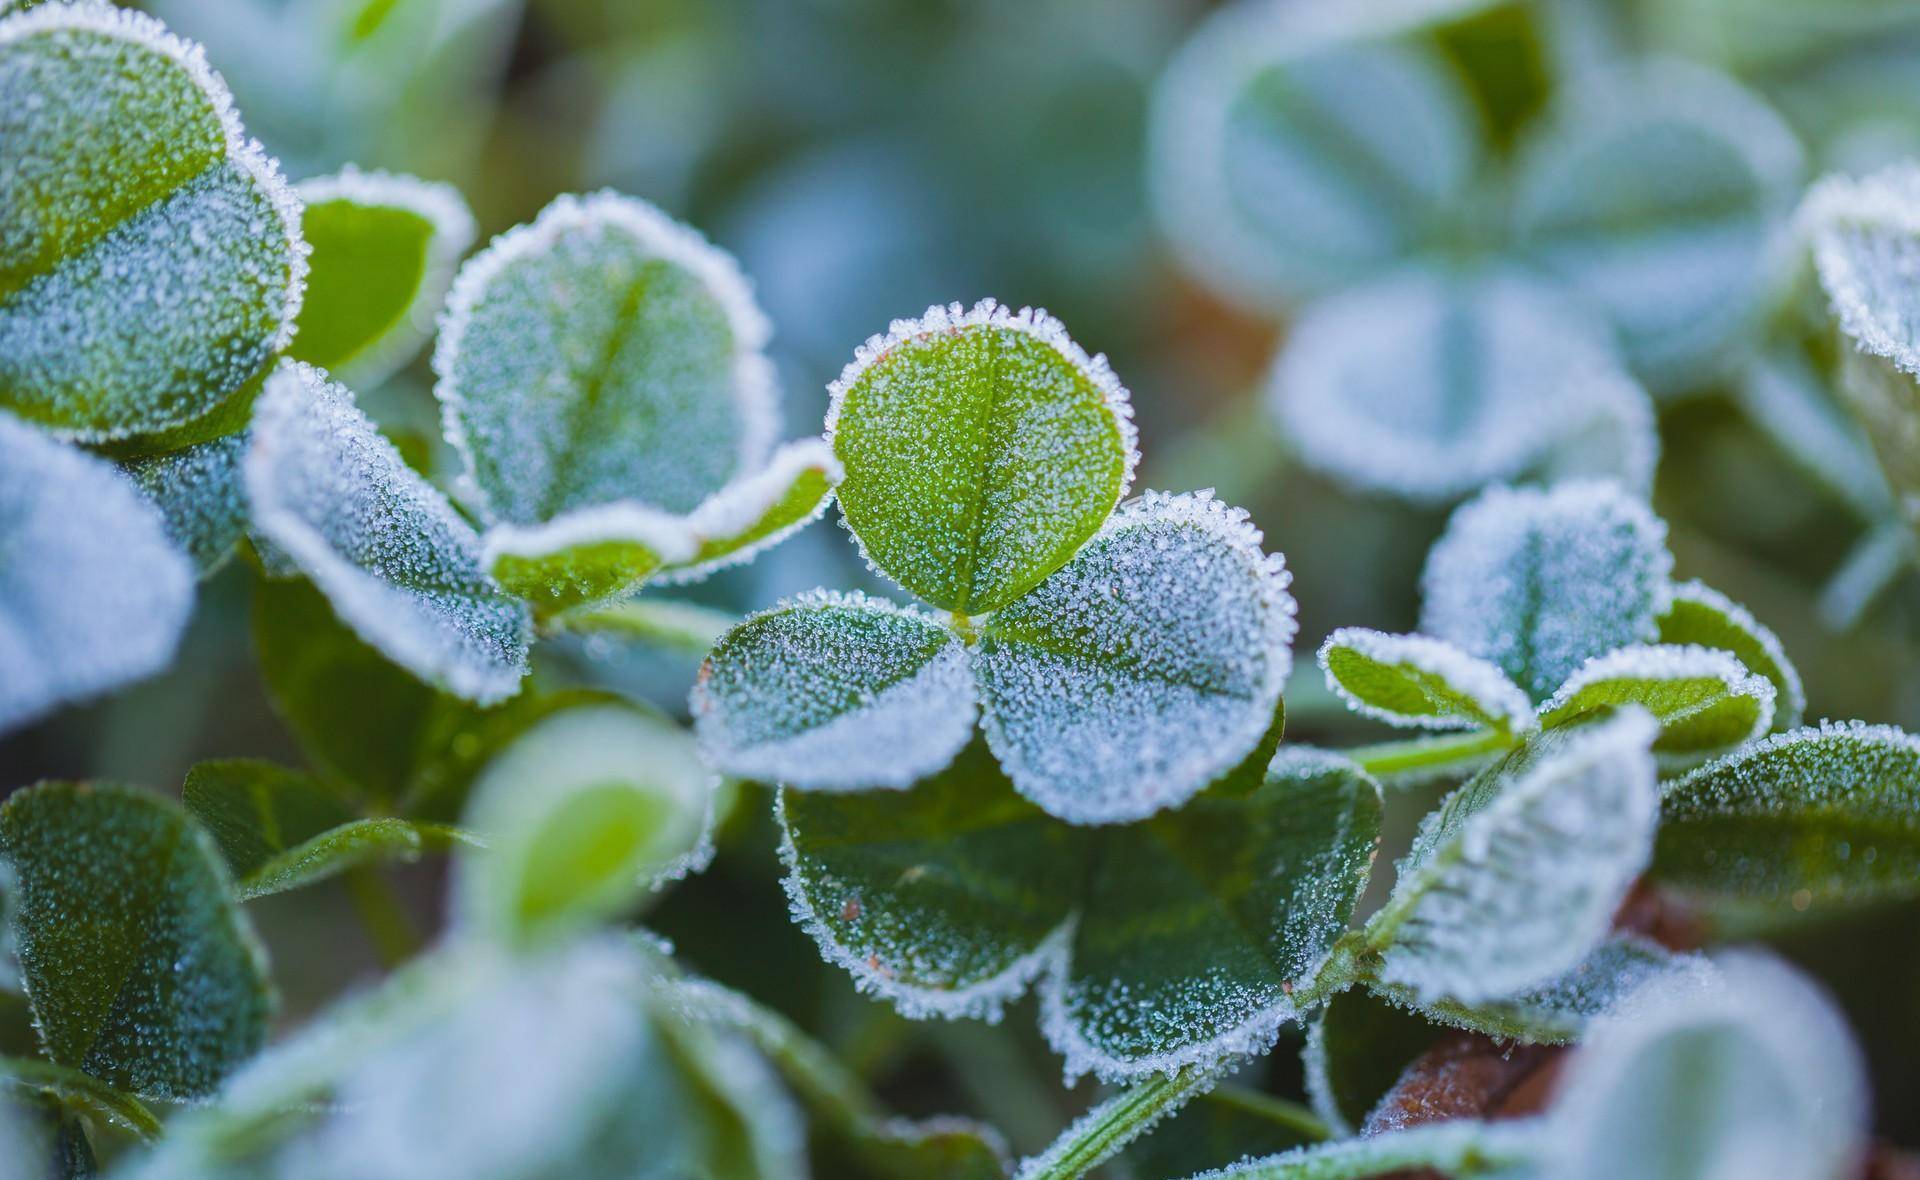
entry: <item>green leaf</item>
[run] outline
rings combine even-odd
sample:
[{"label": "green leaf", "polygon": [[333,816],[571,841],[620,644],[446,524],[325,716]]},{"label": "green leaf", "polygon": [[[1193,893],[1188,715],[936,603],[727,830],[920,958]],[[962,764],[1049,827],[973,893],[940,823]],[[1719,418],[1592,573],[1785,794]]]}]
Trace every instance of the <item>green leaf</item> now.
[{"label": "green leaf", "polygon": [[1173,496],[1149,493],[1119,510],[1079,554],[1030,593],[995,613],[982,628],[975,658],[986,739],[1018,790],[1055,816],[1077,823],[1123,823],[1178,805],[1242,761],[1268,731],[1290,667],[1295,608],[1282,558],[1261,552],[1261,535],[1241,512],[1202,494]]},{"label": "green leaf", "polygon": [[1896,727],[1831,722],[1778,735],[1740,750],[1667,785],[1652,871],[1662,882],[1727,904],[1847,904],[1920,895],[1920,741]]},{"label": "green leaf", "polygon": [[1775,690],[1771,682],[1751,673],[1729,652],[1694,646],[1628,646],[1586,661],[1541,707],[1541,725],[1551,728],[1599,711],[1632,704],[1647,710],[1661,726],[1653,748],[1658,754],[1684,756],[1726,749],[1766,734],[1773,718]]},{"label": "green leaf", "polygon": [[1363,26],[1382,23],[1376,15],[1344,21],[1321,11],[1242,7],[1224,10],[1204,24],[1179,53],[1159,83],[1149,132],[1149,178],[1160,219],[1190,265],[1217,288],[1258,310],[1274,310],[1363,276],[1445,238],[1464,207],[1483,153],[1480,120],[1459,76],[1435,51],[1412,43],[1388,43]]},{"label": "green leaf", "polygon": [[[1508,264],[1459,269],[1418,262],[1315,302],[1292,323],[1268,381],[1267,401],[1304,462],[1363,492],[1387,492],[1418,502],[1447,503],[1497,481],[1611,475],[1638,492],[1650,488],[1659,444],[1646,391],[1624,370],[1605,325],[1554,285]],[[1544,386],[1557,391],[1551,400],[1538,396]]]},{"label": "green leaf", "polygon": [[637,641],[667,651],[703,658],[740,621],[737,615],[688,602],[658,599],[639,599],[602,607],[570,611],[550,621],[553,630],[587,636]]},{"label": "green leaf", "polygon": [[1343,760],[1319,752],[1283,750],[1263,785],[1205,792],[1182,808],[1134,825],[1092,828],[1056,821],[1017,795],[978,742],[946,770],[909,791],[842,795],[786,791],[780,795],[790,898],[827,957],[909,1016],[994,1015],[1042,972],[1043,1029],[1071,1074],[1131,1077],[1263,1048],[1296,1013],[1293,994],[1310,983],[1346,924],[1373,855],[1380,813],[1378,787]]},{"label": "green leaf", "polygon": [[458,862],[456,915],[463,928],[507,944],[572,934],[632,909],[644,890],[702,867],[713,852],[709,838],[716,781],[699,759],[692,736],[650,711],[630,704],[592,703],[556,711],[536,722],[498,751],[474,781],[466,814],[469,825],[487,847],[464,854]]},{"label": "green leaf", "polygon": [[1715,377],[1730,344],[1754,330],[1768,294],[1770,255],[1800,189],[1803,159],[1793,132],[1767,104],[1719,73],[1671,59],[1616,66],[1572,87],[1519,151],[1513,216],[1516,236],[1529,256],[1608,316],[1637,372],[1660,390],[1684,388]]},{"label": "green leaf", "polygon": [[958,305],[932,308],[920,319],[896,321],[886,336],[870,338],[832,386],[827,431],[846,475],[838,494],[845,520],[875,568],[933,606],[961,613],[986,613],[1011,603],[1068,561],[1105,521],[1129,486],[1136,457],[1128,396],[1102,357],[1089,358],[1055,319],[1029,309],[1014,313],[988,299],[963,312]]},{"label": "green leaf", "polygon": [[202,579],[211,575],[227,562],[245,530],[248,512],[240,480],[240,461],[248,444],[245,434],[230,434],[219,438],[128,462],[122,469],[160,514],[172,541],[191,557]]},{"label": "green leaf", "polygon": [[1357,1139],[1296,1149],[1276,1156],[1242,1162],[1205,1174],[1206,1180],[1357,1180],[1431,1170],[1456,1180],[1478,1180],[1483,1177],[1513,1180],[1533,1174],[1530,1170],[1539,1153],[1537,1128],[1530,1124],[1493,1125],[1469,1120],[1454,1120]]},{"label": "green leaf", "polygon": [[310,778],[266,762],[248,760],[201,762],[189,770],[182,791],[186,806],[213,836],[234,879],[236,894],[242,901],[314,884],[359,865],[388,860],[412,862],[427,848],[444,846],[457,836],[448,830],[392,818],[361,818],[331,789]]},{"label": "green leaf", "polygon": [[1672,559],[1665,546],[1665,526],[1645,504],[1609,482],[1574,481],[1548,490],[1493,487],[1457,510],[1429,554],[1422,578],[1423,607],[1418,631],[1449,642],[1500,667],[1537,701],[1547,698],[1587,660],[1627,645],[1653,641],[1669,600]]},{"label": "green leaf", "polygon": [[1578,965],[1605,936],[1614,910],[1647,860],[1659,811],[1651,745],[1657,730],[1653,719],[1641,710],[1631,709],[1585,724],[1544,731],[1451,794],[1423,823],[1408,855],[1400,862],[1393,894],[1365,928],[1368,947],[1384,956],[1377,978],[1408,989],[1422,1001],[1449,998],[1469,1005],[1544,985]]},{"label": "green leaf", "polygon": [[1809,191],[1797,218],[1807,236],[1818,275],[1842,331],[1858,350],[1888,361],[1906,374],[1920,373],[1920,305],[1912,281],[1910,261],[1920,235],[1910,211],[1920,197],[1920,167],[1905,162],[1860,178],[1837,175],[1825,177]]},{"label": "green leaf", "polygon": [[158,672],[170,663],[192,608],[194,590],[191,564],[169,543],[160,515],[108,464],[0,412],[0,520],[5,522],[0,552],[0,733],[17,728],[68,702],[84,699]]},{"label": "green leaf", "polygon": [[371,389],[413,358],[432,330],[460,256],[471,246],[475,235],[474,219],[453,187],[380,172],[364,173],[350,166],[339,173],[303,181],[296,190],[304,206],[302,232],[312,249],[308,285],[289,356],[332,372],[341,381]]},{"label": "green leaf", "polygon": [[48,1055],[58,1064],[83,1070],[112,1086],[142,1096],[181,1099],[205,1095],[263,1043],[272,999],[264,953],[235,903],[213,842],[179,807],[149,794],[117,786],[49,783],[14,794],[0,810],[0,851],[18,880],[12,921],[35,1023]]},{"label": "green leaf", "polygon": [[1759,622],[1743,607],[1697,580],[1673,585],[1671,603],[1658,622],[1661,644],[1689,644],[1731,652],[1747,670],[1770,681],[1776,692],[1772,729],[1778,733],[1799,726],[1806,705],[1801,677],[1774,633]]},{"label": "green leaf", "polygon": [[1359,712],[1397,726],[1436,729],[1466,729],[1485,728],[1524,733],[1535,726],[1534,706],[1499,668],[1441,641],[1415,634],[1393,635],[1353,626],[1331,632],[1317,653],[1329,689]]},{"label": "green leaf", "polygon": [[721,569],[744,563],[822,515],[843,473],[827,442],[817,439],[804,439],[778,447],[760,471],[733,482],[700,505],[685,521],[696,545],[691,559],[668,565],[667,580],[677,583],[697,581]]},{"label": "green leaf", "polygon": [[88,1074],[40,1060],[0,1057],[0,1090],[8,1083],[50,1095],[66,1108],[146,1140],[157,1139],[163,1130],[159,1119],[137,1098],[119,1091]]},{"label": "green leaf", "polygon": [[505,595],[480,566],[480,540],[439,491],[410,469],[358,408],[349,392],[309,366],[289,362],[275,372],[258,403],[244,473],[256,527],[325,593],[337,614],[365,640],[418,677],[464,699],[490,705],[516,693],[527,670],[531,625],[526,605]]},{"label": "green leaf", "polygon": [[1353,1135],[1409,1066],[1442,1035],[1433,1024],[1401,1003],[1392,1003],[1364,989],[1350,989],[1334,996],[1308,1026],[1302,1058],[1307,1088],[1315,1112],[1339,1135]]},{"label": "green leaf", "polygon": [[165,430],[205,415],[245,386],[290,339],[305,270],[298,204],[269,158],[243,134],[225,85],[207,66],[202,53],[146,16],[99,5],[51,5],[0,21],[0,221],[10,228],[0,251],[0,407],[70,437],[100,441]]},{"label": "green leaf", "polygon": [[972,735],[976,708],[966,652],[956,636],[922,613],[859,594],[813,592],[751,617],[721,637],[703,666],[692,693],[691,707],[704,756],[722,773],[809,789],[860,790],[878,787],[904,788],[947,765]]}]

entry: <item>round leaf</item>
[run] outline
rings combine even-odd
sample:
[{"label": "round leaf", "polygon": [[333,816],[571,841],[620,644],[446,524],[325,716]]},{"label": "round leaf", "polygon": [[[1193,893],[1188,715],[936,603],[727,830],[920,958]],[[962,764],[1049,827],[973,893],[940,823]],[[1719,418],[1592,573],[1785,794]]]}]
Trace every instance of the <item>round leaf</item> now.
[{"label": "round leaf", "polygon": [[1775,690],[1772,683],[1747,671],[1731,654],[1701,646],[1629,646],[1586,661],[1541,708],[1541,725],[1554,726],[1605,709],[1634,704],[1649,711],[1661,728],[1653,749],[1662,755],[1689,755],[1732,747],[1765,734],[1773,719]]},{"label": "round leaf", "polygon": [[144,15],[95,4],[53,4],[0,21],[0,223],[8,227],[0,239],[0,407],[71,437],[96,440],[162,431],[205,416],[243,389],[291,339],[305,268],[299,205],[259,146],[245,138],[224,83],[207,67],[202,53]]},{"label": "round leaf", "polygon": [[936,607],[962,613],[987,613],[1015,600],[1060,567],[1098,530],[1128,488],[1136,458],[1129,397],[1102,357],[1088,357],[1055,319],[1029,308],[1014,313],[988,299],[963,312],[958,305],[930,308],[922,319],[895,321],[886,336],[869,339],[832,387],[826,429],[846,475],[838,493],[844,517],[873,567]]},{"label": "round leaf", "polygon": [[1776,689],[1772,728],[1779,732],[1799,726],[1806,705],[1801,677],[1775,634],[1757,621],[1744,607],[1696,580],[1674,585],[1668,610],[1658,619],[1660,643],[1695,645],[1730,652],[1745,669],[1768,680]]},{"label": "round leaf", "polygon": [[1536,723],[1532,704],[1500,669],[1447,643],[1419,635],[1395,635],[1350,626],[1332,632],[1317,653],[1329,688],[1357,711],[1397,726],[1437,729],[1470,729],[1484,727],[1517,732],[1529,731]]},{"label": "round leaf", "polygon": [[1078,824],[1132,821],[1183,802],[1244,759],[1269,729],[1290,667],[1295,608],[1282,558],[1260,551],[1261,535],[1240,512],[1203,495],[1147,494],[1123,507],[1075,558],[1032,592],[993,615],[982,631],[975,659],[988,742],[1018,789],[1054,815]]}]

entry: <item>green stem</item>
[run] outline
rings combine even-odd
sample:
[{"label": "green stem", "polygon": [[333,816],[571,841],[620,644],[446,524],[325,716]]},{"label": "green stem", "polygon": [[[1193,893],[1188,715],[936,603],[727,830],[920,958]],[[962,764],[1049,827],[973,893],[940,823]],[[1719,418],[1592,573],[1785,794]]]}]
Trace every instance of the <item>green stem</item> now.
[{"label": "green stem", "polygon": [[422,939],[387,876],[378,868],[362,865],[349,870],[344,875],[344,880],[358,912],[384,965],[391,970],[413,957],[422,945]]},{"label": "green stem", "polygon": [[1385,778],[1417,771],[1432,771],[1473,762],[1508,749],[1516,743],[1513,735],[1499,730],[1479,730],[1461,734],[1448,734],[1365,746],[1344,751],[1345,755],[1373,776]]},{"label": "green stem", "polygon": [[1221,1084],[1211,1091],[1203,1100],[1230,1105],[1299,1134],[1303,1139],[1324,1141],[1334,1138],[1334,1130],[1306,1107],[1248,1087],[1232,1084]]},{"label": "green stem", "polygon": [[721,636],[740,621],[737,616],[684,602],[638,599],[609,606],[566,611],[545,623],[549,632],[605,636],[648,643],[656,647],[704,657]]},{"label": "green stem", "polygon": [[0,1057],[0,1089],[10,1082],[51,1095],[67,1109],[84,1112],[98,1122],[104,1122],[148,1141],[157,1139],[163,1130],[159,1119],[138,1099],[84,1073],[35,1059]]},{"label": "green stem", "polygon": [[1065,1130],[1044,1152],[1023,1163],[1016,1180],[1076,1180],[1109,1159],[1167,1115],[1212,1086],[1222,1072],[1218,1066],[1189,1066],[1166,1075],[1157,1075],[1130,1085],[1090,1110]]}]

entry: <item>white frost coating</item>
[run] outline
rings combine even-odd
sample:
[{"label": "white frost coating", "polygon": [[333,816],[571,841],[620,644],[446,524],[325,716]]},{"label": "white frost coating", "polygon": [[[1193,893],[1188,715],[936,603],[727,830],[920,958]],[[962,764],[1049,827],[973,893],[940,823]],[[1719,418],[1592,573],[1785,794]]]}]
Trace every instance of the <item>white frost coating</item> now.
[{"label": "white frost coating", "polygon": [[[562,195],[547,206],[533,222],[507,231],[462,266],[449,294],[432,360],[446,437],[464,459],[477,509],[492,520],[506,517],[496,489],[477,473],[476,439],[470,427],[471,409],[461,370],[477,356],[523,349],[529,341],[473,339],[474,321],[483,303],[517,264],[539,261],[572,239],[613,233],[627,239],[648,257],[662,260],[690,274],[722,307],[732,339],[732,396],[737,442],[729,474],[758,469],[765,463],[778,427],[776,375],[764,352],[772,328],[754,300],[750,284],[731,255],[709,243],[697,230],[677,222],[646,201],[609,191],[584,196]],[[503,463],[531,464],[533,455],[502,455]],[[544,349],[562,347],[556,340],[541,340]],[[661,505],[682,510],[692,505]]]},{"label": "white frost coating", "polygon": [[1907,373],[1920,375],[1920,252],[1920,163],[1904,162],[1859,179],[1829,175],[1812,187],[1797,216],[1800,230],[1810,244],[1818,274],[1843,331],[1863,350],[1886,358]]},{"label": "white frost coating", "polygon": [[492,703],[515,694],[526,671],[532,623],[526,605],[505,595],[480,566],[480,540],[437,490],[411,469],[355,405],[349,392],[309,366],[285,361],[268,380],[255,407],[251,443],[242,467],[255,527],[316,583],[338,613],[361,637],[412,673],[477,703]]},{"label": "white frost coating", "polygon": [[1056,817],[1083,824],[1126,822],[1179,804],[1240,762],[1268,730],[1290,669],[1296,609],[1282,555],[1261,552],[1262,535],[1243,511],[1215,500],[1210,490],[1175,496],[1150,491],[1123,505],[1073,559],[1030,592],[993,615],[974,654],[987,742],[1016,788]]},{"label": "white frost coating", "polygon": [[[1758,810],[1842,802],[1859,790],[1856,762],[1826,758],[1815,742],[1839,740],[1882,748],[1920,762],[1920,738],[1892,725],[1870,725],[1863,722],[1822,720],[1819,724],[1777,734],[1750,744],[1665,785],[1670,810],[1681,816],[1697,813],[1711,814],[1728,807]],[[1794,749],[1812,764],[1783,784],[1772,776],[1756,776],[1747,765],[1782,749]]]},{"label": "white frost coating", "polygon": [[1296,321],[1274,364],[1267,394],[1282,428],[1308,463],[1361,491],[1389,493],[1424,502],[1447,501],[1497,480],[1512,480],[1538,467],[1563,474],[1612,476],[1637,489],[1649,488],[1658,450],[1650,400],[1624,370],[1602,324],[1551,286],[1513,270],[1488,270],[1465,278],[1415,266],[1317,302]]},{"label": "white frost coating", "polygon": [[1458,509],[1430,552],[1422,575],[1421,632],[1444,639],[1504,669],[1534,700],[1549,696],[1585,659],[1631,644],[1656,640],[1657,619],[1669,605],[1672,558],[1666,547],[1666,527],[1643,502],[1607,481],[1571,481],[1550,489],[1493,487]]},{"label": "white frost coating", "polygon": [[0,697],[0,734],[37,718],[62,703],[82,699],[162,670],[171,660],[193,606],[194,576],[190,562],[168,540],[160,514],[110,464],[59,442],[5,414],[0,414],[0,546]]},{"label": "white frost coating", "polygon": [[1536,1153],[1542,1127],[1539,1120],[1517,1119],[1488,1124],[1475,1119],[1455,1119],[1400,1129],[1367,1137],[1314,1144],[1200,1173],[1187,1180],[1337,1180],[1435,1169],[1448,1174],[1496,1175],[1487,1169],[1497,1163],[1512,1165],[1512,1170],[1498,1173],[1518,1178],[1531,1175],[1526,1166]]},{"label": "white frost coating", "polygon": [[[1202,25],[1175,57],[1156,88],[1149,124],[1149,184],[1159,220],[1188,266],[1217,289],[1255,312],[1269,312],[1410,254],[1444,211],[1464,198],[1482,153],[1477,114],[1449,67],[1413,45],[1369,41],[1366,26],[1401,5],[1249,2],[1226,7]],[[1321,146],[1336,142],[1380,174],[1380,181]],[[1286,125],[1262,108],[1286,103],[1306,130]],[[1285,80],[1280,94],[1264,93],[1260,83],[1270,75]]]},{"label": "white frost coating", "polygon": [[[1747,697],[1756,700],[1754,721],[1747,734],[1738,739],[1739,744],[1763,736],[1772,725],[1777,693],[1771,681],[1749,671],[1731,652],[1701,646],[1664,644],[1626,647],[1586,660],[1539,709],[1540,715],[1547,716],[1596,684],[1611,681],[1662,681],[1713,679],[1720,681],[1729,697]],[[1657,718],[1664,727],[1685,721],[1703,711],[1717,707],[1721,702],[1711,701],[1690,710]]]},{"label": "white frost coating", "polygon": [[1360,698],[1336,677],[1329,664],[1329,656],[1335,648],[1350,648],[1372,661],[1389,666],[1403,665],[1435,677],[1474,702],[1479,709],[1517,734],[1531,730],[1536,722],[1535,710],[1526,696],[1499,668],[1446,642],[1417,634],[1390,634],[1359,627],[1345,627],[1330,633],[1317,653],[1328,687],[1354,710],[1396,726],[1441,729],[1472,729],[1480,723],[1466,716],[1406,714],[1383,708]]},{"label": "white frost coating", "polygon": [[1594,724],[1543,734],[1512,762],[1467,784],[1424,822],[1387,904],[1369,927],[1369,937],[1384,948],[1383,980],[1410,988],[1424,1000],[1451,999],[1468,1004],[1507,996],[1543,985],[1577,966],[1605,936],[1618,902],[1649,858],[1659,811],[1658,784],[1650,747],[1658,727],[1646,711],[1630,707]]},{"label": "white frost coating", "polygon": [[1787,728],[1799,725],[1806,703],[1803,683],[1796,667],[1787,655],[1781,642],[1774,632],[1756,619],[1744,606],[1696,579],[1672,586],[1672,601],[1700,604],[1718,613],[1753,640],[1777,669],[1783,684],[1777,687],[1775,723]]},{"label": "white frost coating", "polygon": [[361,351],[335,374],[344,383],[373,386],[409,362],[433,331],[461,256],[473,245],[477,231],[474,218],[457,190],[451,185],[383,171],[362,171],[350,164],[338,173],[299,182],[296,191],[307,207],[341,200],[359,206],[401,209],[418,215],[432,226],[424,274],[399,327]]},{"label": "white frost coating", "polygon": [[488,528],[483,539],[481,555],[482,566],[490,570],[505,557],[538,558],[562,554],[572,548],[604,542],[634,542],[653,550],[665,563],[689,560],[697,550],[697,541],[686,526],[685,519],[631,500],[573,510],[546,522],[530,525],[498,524]]},{"label": "white frost coating", "polygon": [[957,638],[924,613],[861,594],[813,591],[748,617],[716,644],[691,692],[690,707],[703,754],[723,774],[805,789],[832,790],[903,789],[948,765],[971,737],[978,707],[965,651]]},{"label": "white frost coating", "polygon": [[1612,1180],[1616,1177],[1683,1175],[1701,1180],[1831,1180],[1855,1168],[1866,1143],[1868,1096],[1863,1060],[1840,1013],[1814,985],[1778,961],[1749,952],[1716,956],[1713,976],[1660,977],[1628,998],[1611,1016],[1596,1024],[1566,1070],[1543,1143],[1544,1174],[1551,1180]]},{"label": "white frost coating", "polygon": [[[1174,1098],[1141,1119],[1136,1111],[1125,1120],[1120,1134],[1107,1136],[1099,1155],[1089,1159],[1083,1138],[1130,1103],[1131,1095],[1123,1090],[1094,1105],[1074,1120],[1040,1153],[1023,1159],[1012,1180],[1038,1180],[1057,1175],[1063,1158],[1069,1151],[1076,1152],[1076,1168],[1070,1175],[1082,1175],[1117,1155],[1131,1142],[1152,1133],[1155,1128],[1211,1089],[1220,1077],[1217,1073],[1181,1088]],[[1134,1170],[1129,1169],[1123,1174],[1132,1175]]]},{"label": "white frost coating", "polygon": [[[785,443],[775,450],[763,469],[733,481],[702,503],[684,522],[699,545],[740,535],[763,518],[808,470],[822,470],[830,487],[839,483],[844,473],[828,442],[815,437]],[[670,585],[697,582],[720,570],[751,561],[762,552],[777,545],[824,514],[833,498],[830,490],[805,515],[756,540],[708,560],[666,571],[658,580]]]}]

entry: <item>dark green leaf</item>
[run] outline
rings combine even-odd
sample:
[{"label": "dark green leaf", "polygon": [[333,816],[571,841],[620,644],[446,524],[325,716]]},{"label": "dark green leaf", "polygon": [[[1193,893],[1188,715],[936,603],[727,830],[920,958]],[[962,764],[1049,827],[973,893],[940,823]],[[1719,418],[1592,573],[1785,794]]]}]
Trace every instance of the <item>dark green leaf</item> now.
[{"label": "dark green leaf", "polygon": [[1367,1116],[1398,1081],[1408,1065],[1428,1049],[1441,1033],[1432,1023],[1402,1005],[1388,1002],[1364,989],[1350,989],[1334,996],[1308,1028],[1303,1058],[1308,1090],[1316,1112],[1339,1134],[1351,1135],[1364,1125]]}]

